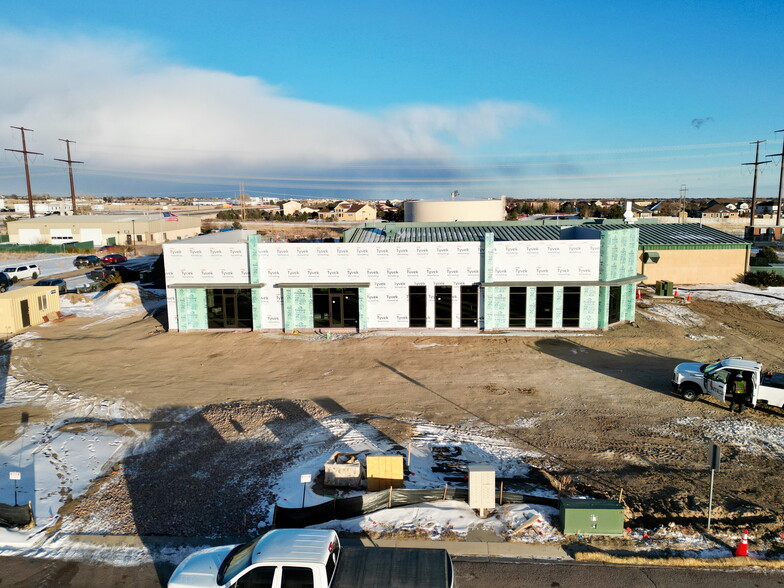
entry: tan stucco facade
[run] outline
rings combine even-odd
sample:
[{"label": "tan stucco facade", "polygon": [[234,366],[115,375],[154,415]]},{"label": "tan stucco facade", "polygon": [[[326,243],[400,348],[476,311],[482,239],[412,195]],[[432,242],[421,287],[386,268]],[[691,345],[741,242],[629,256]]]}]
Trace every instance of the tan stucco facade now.
[{"label": "tan stucco facade", "polygon": [[167,220],[159,213],[154,215],[84,215],[39,217],[7,222],[9,242],[24,244],[58,244],[74,241],[93,241],[95,247],[106,245],[108,239],[114,238],[117,245],[146,244],[159,243],[192,237],[201,234],[201,221],[200,216],[174,215],[175,220]]},{"label": "tan stucco facade", "polygon": [[720,284],[734,282],[746,271],[749,253],[749,248],[719,249],[658,249],[654,246],[646,246],[646,251],[658,253],[660,257],[657,263],[644,263],[644,254],[641,250],[639,254],[638,269],[639,273],[646,275],[645,283],[652,284],[659,280],[668,280],[680,285],[695,284]]}]

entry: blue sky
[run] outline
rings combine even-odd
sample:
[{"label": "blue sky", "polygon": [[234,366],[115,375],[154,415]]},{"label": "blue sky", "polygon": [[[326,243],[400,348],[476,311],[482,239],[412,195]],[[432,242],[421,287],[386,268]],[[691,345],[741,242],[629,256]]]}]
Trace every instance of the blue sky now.
[{"label": "blue sky", "polygon": [[[684,183],[692,196],[749,196],[752,179],[740,164],[753,159],[752,140],[769,139],[762,153],[780,153],[784,87],[781,62],[784,4],[765,2],[625,2],[616,7],[604,2],[225,2],[220,5],[190,1],[112,3],[85,1],[73,4],[43,1],[15,4],[0,17],[0,74],[8,91],[0,93],[0,136],[4,147],[19,148],[20,138],[8,125],[33,127],[29,148],[46,153],[33,166],[33,191],[67,195],[67,175],[51,157],[65,157],[57,138],[75,139],[74,157],[85,160],[77,175],[77,191],[98,194],[233,194],[241,180],[252,193],[385,198],[443,198],[456,188],[464,197],[675,197]],[[6,152],[0,159],[0,193],[25,192],[21,162]],[[777,194],[779,169],[770,164],[760,178],[760,195],[766,197]]]}]

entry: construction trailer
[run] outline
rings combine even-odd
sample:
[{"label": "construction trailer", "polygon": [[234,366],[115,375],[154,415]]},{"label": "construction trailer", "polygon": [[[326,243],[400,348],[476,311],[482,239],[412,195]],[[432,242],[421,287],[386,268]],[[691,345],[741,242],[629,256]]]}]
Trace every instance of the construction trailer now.
[{"label": "construction trailer", "polygon": [[9,336],[20,332],[29,327],[38,325],[58,317],[60,312],[60,299],[57,286],[28,286],[15,289],[0,294],[0,335]]}]

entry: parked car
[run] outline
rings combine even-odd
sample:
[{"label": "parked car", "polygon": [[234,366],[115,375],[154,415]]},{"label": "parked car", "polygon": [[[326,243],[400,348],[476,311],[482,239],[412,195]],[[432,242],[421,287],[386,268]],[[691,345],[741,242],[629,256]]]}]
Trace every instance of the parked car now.
[{"label": "parked car", "polygon": [[67,286],[65,280],[58,278],[50,278],[37,281],[34,285],[37,286],[46,286],[57,287],[60,295],[66,294]]},{"label": "parked car", "polygon": [[127,259],[124,255],[118,254],[111,254],[104,256],[100,261],[104,264],[112,264],[121,263],[127,261]]},{"label": "parked car", "polygon": [[114,274],[118,272],[115,266],[103,266],[102,267],[98,267],[90,271],[88,275],[91,280],[97,281],[101,281]]},{"label": "parked car", "polygon": [[101,264],[101,258],[96,255],[79,255],[74,259],[73,264],[76,268],[89,267],[93,267],[97,266]]},{"label": "parked car", "polygon": [[40,274],[40,268],[35,264],[27,264],[29,265],[9,266],[2,270],[12,281],[14,283],[22,279],[29,278],[36,279]]},{"label": "parked car", "polygon": [[12,280],[4,273],[0,273],[0,292],[4,292],[8,290],[13,284]]}]

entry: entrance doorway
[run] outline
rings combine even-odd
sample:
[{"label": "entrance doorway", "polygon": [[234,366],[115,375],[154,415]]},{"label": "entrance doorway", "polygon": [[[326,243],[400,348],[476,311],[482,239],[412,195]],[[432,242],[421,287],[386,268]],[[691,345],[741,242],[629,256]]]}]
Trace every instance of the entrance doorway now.
[{"label": "entrance doorway", "polygon": [[553,287],[536,287],[536,327],[552,327],[553,317]]},{"label": "entrance doorway", "polygon": [[609,286],[609,301],[608,305],[609,309],[608,316],[608,323],[613,324],[620,321],[621,313],[621,286]]},{"label": "entrance doorway", "polygon": [[452,328],[452,286],[435,286],[435,328]]},{"label": "entrance doorway", "polygon": [[313,306],[314,328],[359,328],[359,288],[313,288]]},{"label": "entrance doorway", "polygon": [[22,327],[26,327],[30,326],[29,301],[24,299],[20,301],[20,306],[22,323]]},{"label": "entrance doorway", "polygon": [[478,286],[473,285],[461,286],[461,314],[460,323],[461,327],[478,327]]},{"label": "entrance doorway", "polygon": [[426,327],[427,303],[426,286],[409,286],[409,328],[422,328]]},{"label": "entrance doorway", "polygon": [[207,289],[207,326],[211,329],[227,329],[231,328],[242,329],[252,329],[253,325],[252,312],[252,302],[250,289]]}]

